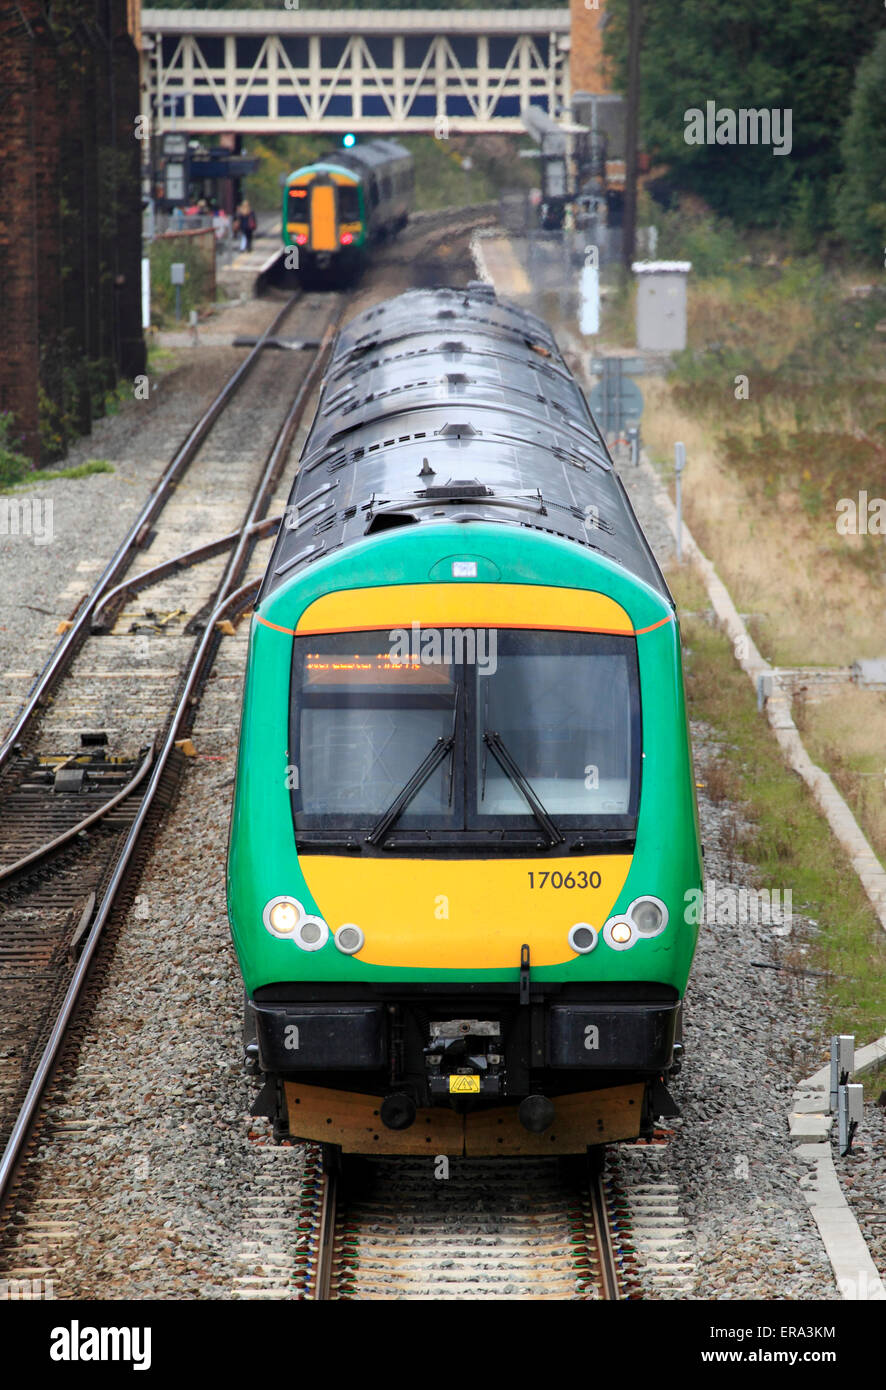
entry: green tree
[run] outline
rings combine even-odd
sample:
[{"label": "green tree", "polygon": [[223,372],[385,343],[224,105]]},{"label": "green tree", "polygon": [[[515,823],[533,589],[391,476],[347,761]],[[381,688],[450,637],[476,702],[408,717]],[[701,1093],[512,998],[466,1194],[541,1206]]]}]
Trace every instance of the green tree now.
[{"label": "green tree", "polygon": [[880,35],[875,46],[858,66],[850,110],[842,135],[843,172],[836,181],[835,220],[838,230],[851,249],[882,264],[886,242],[886,144],[883,137],[886,126],[886,31]]},{"label": "green tree", "polygon": [[[640,128],[642,145],[669,166],[675,187],[702,195],[716,211],[746,225],[791,224],[800,204],[806,223],[813,216],[819,230],[828,222],[830,182],[840,165],[840,133],[850,105],[855,70],[861,57],[870,50],[884,22],[882,0],[755,0],[753,5],[736,5],[734,0],[645,0],[641,70]],[[687,144],[684,113],[693,108],[704,110],[709,99],[719,108],[789,109],[792,114],[791,154],[774,156],[771,146]],[[622,91],[626,73],[628,0],[607,0],[606,44]]]}]

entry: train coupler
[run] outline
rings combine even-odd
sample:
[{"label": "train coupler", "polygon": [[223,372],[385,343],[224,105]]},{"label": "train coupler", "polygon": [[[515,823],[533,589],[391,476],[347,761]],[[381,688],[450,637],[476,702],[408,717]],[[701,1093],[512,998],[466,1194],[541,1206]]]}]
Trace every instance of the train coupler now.
[{"label": "train coupler", "polygon": [[431,1042],[424,1048],[428,1089],[431,1096],[473,1096],[493,1098],[506,1094],[505,1073],[500,1022],[493,1020],[458,1019],[431,1022],[429,1026]]}]

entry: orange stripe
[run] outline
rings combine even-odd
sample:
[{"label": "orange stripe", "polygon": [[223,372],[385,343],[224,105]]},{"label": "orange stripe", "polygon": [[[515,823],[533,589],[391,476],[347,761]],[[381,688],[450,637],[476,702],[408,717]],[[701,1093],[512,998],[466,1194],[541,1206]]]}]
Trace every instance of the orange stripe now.
[{"label": "orange stripe", "polygon": [[256,613],[253,616],[258,622],[274,630],[290,635],[296,635],[295,630],[280,626],[267,620]]},{"label": "orange stripe", "polygon": [[[530,626],[526,623],[508,623],[498,622],[492,625],[496,630],[506,629],[540,631],[548,630],[555,631],[590,632],[611,635],[632,635],[623,629],[613,629],[583,626],[577,627],[545,622]],[[297,636],[311,636],[353,632],[376,631],[385,631],[385,627],[380,628],[376,624],[369,626],[298,628]],[[462,626],[456,619],[445,624],[446,628]],[[472,623],[467,623],[468,627],[485,625]],[[426,630],[430,630],[435,626],[429,623]],[[394,624],[395,630],[400,625]]]},{"label": "orange stripe", "polygon": [[668,615],[668,616],[649,626],[642,629],[635,630],[635,635],[640,635],[644,633],[650,632],[663,625],[672,621],[673,615]]},{"label": "orange stripe", "polygon": [[[346,628],[303,628],[299,632],[273,623],[254,613],[255,620],[274,630],[288,635],[313,636],[329,634],[385,630],[374,626],[350,626]],[[547,624],[534,630],[571,631],[585,631],[608,635],[629,635],[618,629],[577,627]],[[671,615],[643,629],[635,630],[633,635],[641,635],[651,631],[671,621]],[[507,624],[498,622],[496,628],[525,629],[526,624]]]}]

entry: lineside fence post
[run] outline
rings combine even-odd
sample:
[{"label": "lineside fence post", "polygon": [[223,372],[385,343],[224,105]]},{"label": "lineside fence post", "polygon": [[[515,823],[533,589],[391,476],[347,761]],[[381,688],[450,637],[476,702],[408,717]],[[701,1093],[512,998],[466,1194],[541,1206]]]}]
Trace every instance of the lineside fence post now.
[{"label": "lineside fence post", "polygon": [[676,483],[675,487],[676,517],[676,556],[678,563],[682,563],[682,487],[681,476],[686,463],[685,446],[682,442],[676,442],[674,447],[675,455],[675,475]]}]

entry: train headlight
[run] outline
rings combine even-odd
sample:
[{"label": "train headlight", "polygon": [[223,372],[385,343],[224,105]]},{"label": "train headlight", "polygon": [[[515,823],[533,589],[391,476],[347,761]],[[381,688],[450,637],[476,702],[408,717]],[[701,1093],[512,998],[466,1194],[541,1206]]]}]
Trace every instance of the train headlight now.
[{"label": "train headlight", "polygon": [[306,916],[301,904],[292,897],[281,896],[271,899],[266,905],[263,912],[263,921],[266,928],[271,934],[284,939],[291,938],[300,921]]},{"label": "train headlight", "polygon": [[589,924],[580,922],[573,925],[568,934],[568,942],[571,949],[576,952],[582,954],[590,953],[595,949],[598,939],[598,932]]},{"label": "train headlight", "polygon": [[614,950],[627,950],[639,939],[638,933],[633,923],[624,917],[617,917],[609,920],[604,926],[603,931],[604,940]]},{"label": "train headlight", "polygon": [[342,953],[350,955],[356,954],[365,943],[365,937],[363,932],[356,924],[348,923],[340,927],[334,934],[335,945]]},{"label": "train headlight", "polygon": [[668,921],[668,910],[663,901],[653,896],[645,896],[635,900],[628,908],[626,914],[642,937],[651,937],[660,934],[666,926]]},{"label": "train headlight", "polygon": [[313,951],[321,949],[329,939],[329,929],[326,923],[321,918],[314,916],[307,916],[298,926],[295,933],[295,939],[299,947],[307,951]]}]

